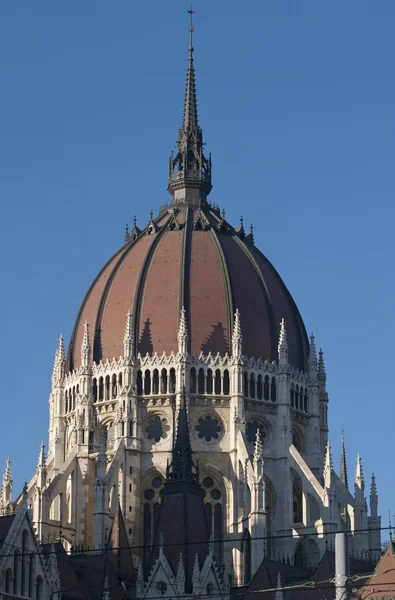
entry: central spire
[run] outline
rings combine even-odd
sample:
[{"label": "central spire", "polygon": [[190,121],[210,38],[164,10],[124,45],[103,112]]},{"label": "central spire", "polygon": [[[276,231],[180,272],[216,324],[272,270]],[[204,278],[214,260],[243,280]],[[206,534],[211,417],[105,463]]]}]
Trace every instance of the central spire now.
[{"label": "central spire", "polygon": [[207,160],[203,153],[203,141],[202,130],[198,123],[197,100],[193,54],[193,12],[192,7],[188,11],[190,15],[190,41],[188,51],[188,64],[185,93],[183,118],[182,125],[178,132],[177,149],[176,155],[171,155],[169,163],[169,176],[168,191],[173,197],[173,205],[199,207],[206,202],[206,198],[212,188],[211,181],[211,155]]}]

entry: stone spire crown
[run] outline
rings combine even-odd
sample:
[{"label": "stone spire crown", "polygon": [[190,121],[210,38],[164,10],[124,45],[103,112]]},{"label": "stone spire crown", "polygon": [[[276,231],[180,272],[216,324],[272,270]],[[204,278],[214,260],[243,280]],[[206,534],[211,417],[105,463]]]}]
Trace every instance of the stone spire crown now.
[{"label": "stone spire crown", "polygon": [[42,441],[40,446],[40,450],[39,455],[37,469],[38,471],[43,470],[45,471],[46,469],[45,447],[45,446],[43,441]]},{"label": "stone spire crown", "polygon": [[124,357],[128,359],[132,358],[134,351],[134,328],[132,314],[131,310],[128,310],[125,329],[124,338]]},{"label": "stone spire crown", "polygon": [[186,317],[186,312],[183,306],[180,312],[180,317],[178,335],[178,350],[179,354],[183,355],[187,355],[188,345],[188,331]]},{"label": "stone spire crown", "polygon": [[315,338],[313,332],[310,337],[310,343],[308,359],[309,375],[312,380],[316,380],[317,376],[317,357],[315,343]]},{"label": "stone spire crown", "polygon": [[280,333],[279,337],[278,352],[279,362],[282,366],[288,364],[288,356],[289,350],[287,338],[285,319],[283,318],[280,324]]},{"label": "stone spire crown", "polygon": [[81,348],[81,365],[85,367],[89,366],[90,363],[91,349],[89,331],[89,326],[88,321],[85,321],[84,326],[83,332],[83,336]]},{"label": "stone spire crown", "polygon": [[348,487],[348,477],[347,470],[346,457],[345,442],[344,433],[344,429],[342,429],[341,453],[340,458],[340,479],[347,489]]},{"label": "stone spire crown", "polygon": [[234,321],[232,337],[232,354],[234,358],[241,358],[242,354],[242,344],[243,338],[241,330],[240,317],[240,313],[237,308],[234,317]]},{"label": "stone spire crown", "polygon": [[356,468],[355,480],[355,484],[358,488],[363,489],[365,484],[364,481],[364,477],[361,458],[360,454],[358,452]]},{"label": "stone spire crown", "polygon": [[333,468],[333,464],[331,452],[331,448],[329,442],[328,442],[326,446],[326,450],[325,457],[323,473],[324,479],[324,484],[326,488],[330,488],[331,486],[332,474]]},{"label": "stone spire crown", "polygon": [[284,600],[284,593],[282,587],[282,582],[280,572],[278,572],[277,583],[277,589],[275,595],[275,600]]},{"label": "stone spire crown", "polygon": [[55,353],[54,365],[53,370],[53,382],[57,382],[63,379],[65,374],[65,358],[64,339],[61,333],[57,349]]},{"label": "stone spire crown", "polygon": [[8,483],[12,483],[11,463],[10,457],[8,457],[6,463],[6,467],[5,472],[3,478],[3,485],[7,485]]},{"label": "stone spire crown", "polygon": [[326,382],[326,374],[324,361],[323,352],[321,348],[319,352],[318,371],[318,379],[322,382]]},{"label": "stone spire crown", "polygon": [[193,51],[193,13],[192,9],[188,11],[190,15],[190,41],[188,51],[188,63],[184,103],[183,121],[178,133],[177,150],[175,158],[172,153],[169,163],[169,177],[168,190],[173,196],[173,205],[188,205],[197,207],[206,202],[206,197],[211,190],[211,155],[207,160],[203,153],[203,139],[202,130],[198,123],[197,100]]}]

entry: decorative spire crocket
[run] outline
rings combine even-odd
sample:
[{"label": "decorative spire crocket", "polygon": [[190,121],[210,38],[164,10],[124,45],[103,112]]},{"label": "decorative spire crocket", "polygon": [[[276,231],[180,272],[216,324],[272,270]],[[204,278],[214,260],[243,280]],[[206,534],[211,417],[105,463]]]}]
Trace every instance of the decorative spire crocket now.
[{"label": "decorative spire crocket", "polygon": [[184,109],[182,125],[178,132],[177,149],[176,155],[171,155],[169,162],[169,176],[168,191],[173,197],[173,205],[189,205],[197,207],[206,202],[206,197],[211,190],[211,154],[207,160],[203,152],[203,139],[202,130],[198,123],[197,101],[193,52],[193,24],[192,19],[194,10],[189,9],[190,19],[190,42],[188,50],[188,64],[184,104]]}]

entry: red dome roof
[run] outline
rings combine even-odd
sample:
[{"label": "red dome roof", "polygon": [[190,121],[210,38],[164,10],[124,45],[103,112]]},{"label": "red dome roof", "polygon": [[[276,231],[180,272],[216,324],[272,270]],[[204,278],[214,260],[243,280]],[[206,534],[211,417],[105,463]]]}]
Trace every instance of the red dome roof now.
[{"label": "red dome roof", "polygon": [[194,355],[231,353],[231,335],[235,310],[240,310],[243,339],[243,355],[274,361],[278,356],[277,349],[281,318],[286,320],[290,364],[301,369],[307,366],[308,341],[302,320],[294,301],[276,270],[260,251],[253,244],[252,236],[245,236],[243,231],[237,231],[222,219],[217,211],[206,203],[197,211],[190,207],[172,208],[163,213],[144,230],[140,232],[111,258],[94,281],[83,302],[70,341],[68,363],[70,370],[79,366],[84,322],[89,321],[92,347],[91,358],[96,362],[119,357],[123,352],[123,341],[127,311],[132,310],[135,327],[136,351],[142,354],[178,352],[177,336],[181,308],[185,306],[189,333],[189,352]]}]

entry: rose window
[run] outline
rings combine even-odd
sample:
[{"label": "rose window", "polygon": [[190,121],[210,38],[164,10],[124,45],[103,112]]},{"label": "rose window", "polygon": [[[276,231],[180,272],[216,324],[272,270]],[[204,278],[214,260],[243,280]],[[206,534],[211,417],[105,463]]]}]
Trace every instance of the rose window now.
[{"label": "rose window", "polygon": [[259,430],[260,438],[263,445],[267,436],[267,432],[265,426],[261,423],[256,422],[255,420],[247,423],[246,432],[247,438],[250,443],[255,443],[257,431]]},{"label": "rose window", "polygon": [[208,442],[212,440],[217,440],[222,430],[219,420],[211,416],[207,416],[199,419],[198,424],[195,428],[198,433],[198,437],[201,439],[204,439]]},{"label": "rose window", "polygon": [[157,443],[161,438],[163,439],[167,438],[168,432],[170,430],[170,426],[169,426],[166,418],[160,418],[159,416],[155,416],[149,420],[147,425],[145,429],[148,439],[153,440]]}]

